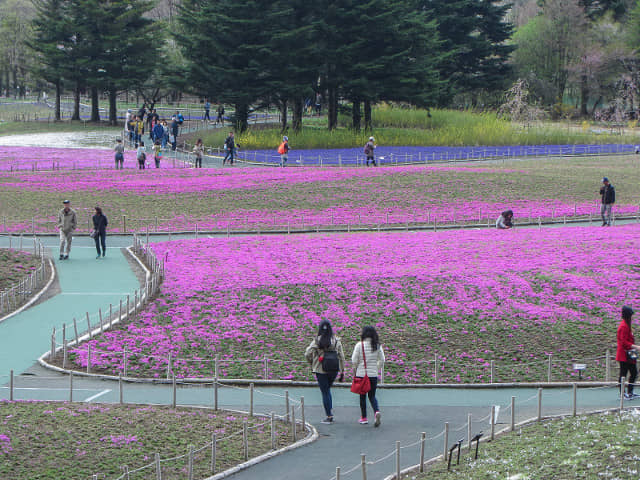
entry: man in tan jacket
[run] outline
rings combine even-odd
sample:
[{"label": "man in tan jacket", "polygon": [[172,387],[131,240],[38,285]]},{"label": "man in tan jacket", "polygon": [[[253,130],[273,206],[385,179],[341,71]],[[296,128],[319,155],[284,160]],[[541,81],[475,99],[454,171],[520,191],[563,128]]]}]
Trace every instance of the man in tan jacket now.
[{"label": "man in tan jacket", "polygon": [[64,260],[68,259],[69,254],[71,247],[73,231],[77,228],[77,221],[76,212],[71,208],[69,200],[64,200],[63,203],[64,207],[60,210],[58,214],[57,227],[60,233],[60,260]]}]

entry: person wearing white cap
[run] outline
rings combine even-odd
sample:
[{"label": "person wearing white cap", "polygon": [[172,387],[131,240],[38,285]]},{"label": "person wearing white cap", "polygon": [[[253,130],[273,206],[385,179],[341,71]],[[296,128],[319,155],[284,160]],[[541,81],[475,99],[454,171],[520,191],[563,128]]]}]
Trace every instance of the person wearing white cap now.
[{"label": "person wearing white cap", "polygon": [[368,141],[365,145],[364,149],[364,153],[366,156],[366,166],[369,166],[370,161],[373,166],[377,166],[374,155],[374,151],[376,147],[374,136],[370,136]]},{"label": "person wearing white cap", "polygon": [[280,167],[284,167],[288,159],[289,146],[288,142],[288,138],[287,136],[283,136],[282,142],[278,148],[278,152],[280,155]]},{"label": "person wearing white cap", "polygon": [[60,237],[60,260],[64,260],[68,259],[71,247],[73,231],[77,228],[77,221],[76,212],[70,208],[70,200],[64,200],[63,203],[64,207],[58,212],[57,228],[59,229]]},{"label": "person wearing white cap", "polygon": [[602,180],[603,185],[600,189],[600,194],[602,198],[601,212],[602,220],[603,221],[602,226],[611,226],[612,207],[615,202],[615,188],[610,183],[608,178],[604,177]]}]

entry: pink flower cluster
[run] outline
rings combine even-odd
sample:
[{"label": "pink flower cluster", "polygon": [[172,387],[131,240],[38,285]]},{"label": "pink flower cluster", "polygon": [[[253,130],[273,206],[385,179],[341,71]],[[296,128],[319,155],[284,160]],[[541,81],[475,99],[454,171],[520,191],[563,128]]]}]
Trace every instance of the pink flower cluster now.
[{"label": "pink flower cluster", "polygon": [[[611,228],[569,227],[561,229],[533,229],[351,234],[230,238],[212,238],[154,244],[158,257],[166,259],[166,275],[161,294],[135,321],[92,340],[92,366],[115,374],[123,369],[123,349],[128,348],[128,374],[161,377],[170,369],[179,376],[213,376],[213,355],[219,355],[222,375],[261,375],[266,356],[270,378],[310,378],[302,355],[321,318],[333,322],[349,353],[363,325],[376,325],[388,355],[387,381],[427,381],[435,375],[427,363],[435,358],[461,367],[439,377],[447,381],[471,381],[485,377],[491,360],[508,367],[524,362],[543,362],[551,352],[555,358],[569,359],[576,355],[600,356],[615,340],[615,324],[621,304],[640,305],[640,278],[632,266],[640,263],[640,224]],[[86,365],[86,344],[73,350],[73,357],[80,368]]]}]

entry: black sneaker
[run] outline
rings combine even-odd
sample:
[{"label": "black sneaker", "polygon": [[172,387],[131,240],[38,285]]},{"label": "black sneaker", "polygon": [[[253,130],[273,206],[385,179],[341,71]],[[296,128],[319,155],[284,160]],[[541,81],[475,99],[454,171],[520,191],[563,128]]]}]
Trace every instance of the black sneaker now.
[{"label": "black sneaker", "polygon": [[64,259],[64,255],[61,254],[59,257],[59,260],[63,260]]},{"label": "black sneaker", "polygon": [[323,424],[333,424],[334,422],[333,417],[327,416],[329,417],[327,417],[320,422]]},{"label": "black sneaker", "polygon": [[66,255],[63,257],[63,260],[67,260],[69,257],[70,256]]}]

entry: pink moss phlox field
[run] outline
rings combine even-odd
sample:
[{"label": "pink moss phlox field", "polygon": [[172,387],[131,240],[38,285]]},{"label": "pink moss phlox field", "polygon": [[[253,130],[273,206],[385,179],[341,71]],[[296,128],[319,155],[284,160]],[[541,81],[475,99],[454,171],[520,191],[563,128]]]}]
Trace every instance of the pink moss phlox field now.
[{"label": "pink moss phlox field", "polygon": [[[54,167],[66,170],[71,169],[92,169],[97,167],[113,169],[114,165],[114,151],[107,149],[96,149],[90,148],[78,149],[39,147],[0,146],[0,171],[30,171],[34,169],[50,170]],[[125,155],[124,168],[137,168],[135,149],[129,149],[125,147]],[[170,165],[166,163],[165,168]]]},{"label": "pink moss phlox field", "polygon": [[[571,358],[600,357],[615,343],[615,332],[621,304],[640,305],[640,277],[636,267],[640,262],[640,225],[629,225],[612,228],[580,227],[532,229],[349,234],[231,238],[208,238],[154,244],[154,252],[166,261],[166,277],[159,297],[134,321],[92,340],[92,367],[116,374],[122,369],[124,347],[128,352],[128,373],[134,375],[165,377],[171,355],[173,372],[184,377],[212,376],[214,355],[219,355],[222,375],[261,376],[264,356],[269,357],[269,378],[312,378],[302,355],[322,318],[330,320],[342,338],[349,355],[363,325],[376,325],[389,359],[384,380],[399,382],[433,382],[433,360],[436,355],[441,362],[440,381],[455,382],[487,380],[490,361],[495,360],[498,374],[503,381],[524,380],[528,374],[545,373],[548,353],[569,365]],[[72,357],[80,368],[86,366],[86,344],[72,350]],[[569,377],[573,374],[570,365],[560,368]],[[589,363],[594,373],[599,362]]]},{"label": "pink moss phlox field", "polygon": [[[516,221],[591,215],[598,216],[598,177],[585,195],[584,187],[560,196],[564,189],[553,188],[543,194],[537,183],[527,180],[528,172],[487,167],[451,166],[403,166],[377,169],[356,168],[290,169],[263,168],[126,170],[117,172],[111,169],[76,171],[0,173],[0,192],[8,196],[46,195],[57,199],[90,195],[91,200],[73,204],[85,218],[98,202],[110,219],[110,233],[122,232],[121,217],[125,214],[129,220],[145,219],[134,224],[130,222],[129,229],[155,228],[155,216],[161,231],[195,230],[196,223],[199,230],[262,229],[310,228],[331,225],[359,225],[472,222],[493,223],[503,209],[509,208],[514,211]],[[2,211],[4,222],[1,227],[9,232],[54,231],[54,210],[41,203],[12,220],[15,210]],[[637,214],[639,206],[621,189],[615,209],[616,214]],[[77,155],[76,150],[64,150],[67,156]],[[92,156],[101,151],[90,150]]]}]

